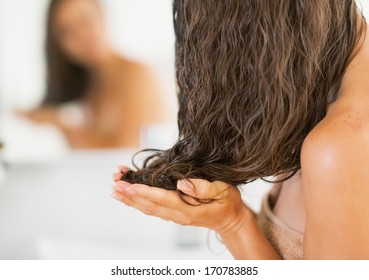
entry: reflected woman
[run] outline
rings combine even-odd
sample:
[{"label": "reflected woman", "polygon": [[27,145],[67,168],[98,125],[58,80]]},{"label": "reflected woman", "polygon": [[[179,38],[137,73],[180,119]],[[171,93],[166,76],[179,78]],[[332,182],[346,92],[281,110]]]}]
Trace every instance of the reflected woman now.
[{"label": "reflected woman", "polygon": [[47,94],[40,107],[30,111],[20,113],[24,116],[37,123],[48,123],[56,126],[62,130],[72,148],[94,148],[135,147],[139,145],[140,132],[145,126],[165,120],[165,111],[160,100],[160,92],[153,76],[146,66],[120,56],[113,49],[108,40],[102,10],[97,0],[52,0],[48,10],[46,47],[47,57]]}]

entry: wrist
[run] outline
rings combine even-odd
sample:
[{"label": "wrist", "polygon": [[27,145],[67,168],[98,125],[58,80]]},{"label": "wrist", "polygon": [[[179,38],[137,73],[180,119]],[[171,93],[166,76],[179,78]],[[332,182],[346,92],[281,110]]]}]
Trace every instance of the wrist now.
[{"label": "wrist", "polygon": [[237,211],[236,215],[228,221],[224,227],[218,230],[216,230],[223,240],[227,238],[232,237],[232,238],[242,232],[246,225],[247,228],[251,223],[255,222],[255,216],[254,212],[250,209],[243,203],[242,203],[241,207],[238,208]]}]

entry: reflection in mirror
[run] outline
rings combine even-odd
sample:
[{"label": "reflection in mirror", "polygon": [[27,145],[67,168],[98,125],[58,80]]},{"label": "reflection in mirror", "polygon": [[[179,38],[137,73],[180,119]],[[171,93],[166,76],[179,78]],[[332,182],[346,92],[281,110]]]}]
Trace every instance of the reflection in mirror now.
[{"label": "reflection in mirror", "polygon": [[[35,159],[63,154],[70,149],[140,148],[154,145],[161,148],[167,139],[158,139],[164,135],[174,134],[176,104],[175,97],[173,34],[171,16],[171,1],[163,1],[159,4],[154,4],[149,1],[135,1],[61,0],[43,1],[39,0],[27,1],[2,1],[3,8],[1,14],[3,19],[0,31],[2,46],[0,55],[4,59],[0,69],[3,78],[0,82],[1,112],[1,137],[5,143],[5,157],[12,159]],[[28,10],[27,14],[21,15],[23,10]]]}]

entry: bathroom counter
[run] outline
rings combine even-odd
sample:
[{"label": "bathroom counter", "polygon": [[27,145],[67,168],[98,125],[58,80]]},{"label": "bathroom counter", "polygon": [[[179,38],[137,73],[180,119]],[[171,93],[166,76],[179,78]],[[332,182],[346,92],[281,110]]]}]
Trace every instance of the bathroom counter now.
[{"label": "bathroom counter", "polygon": [[[58,160],[33,163],[9,163],[6,180],[0,188],[0,259],[228,259],[232,257],[216,239],[214,233],[210,233],[210,249],[208,243],[209,230],[202,228],[183,227],[157,218],[147,216],[112,199],[110,195],[112,191],[111,174],[119,164],[130,165],[133,151],[120,150],[93,152],[74,152]],[[252,199],[251,203],[257,208],[263,194],[268,188],[251,186],[254,191],[251,197],[248,192],[247,197]]]}]

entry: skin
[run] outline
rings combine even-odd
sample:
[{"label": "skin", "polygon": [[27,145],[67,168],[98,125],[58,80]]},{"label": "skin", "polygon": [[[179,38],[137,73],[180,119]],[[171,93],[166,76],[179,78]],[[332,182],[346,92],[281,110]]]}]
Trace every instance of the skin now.
[{"label": "skin", "polygon": [[[304,232],[303,259],[369,259],[369,244],[366,239],[369,228],[369,191],[368,187],[369,177],[368,167],[369,149],[369,83],[367,76],[369,69],[369,41],[363,39],[363,45],[351,62],[343,79],[338,99],[329,106],[327,116],[309,133],[304,142],[301,153],[301,172],[294,177],[278,186],[281,190],[274,211],[280,218],[293,228]],[[183,225],[192,225],[210,228],[219,233],[224,243],[236,259],[278,259],[279,257],[264,236],[256,223],[254,214],[241,200],[239,190],[222,182],[210,182],[203,180],[191,180],[195,188],[186,188],[184,182],[178,182],[178,188],[190,197],[209,198],[217,198],[216,203],[195,207],[187,206],[180,200],[175,192],[119,181],[121,174],[127,171],[127,167],[121,167],[119,172],[112,175],[115,182],[112,196],[119,201],[146,214],[159,217]]]},{"label": "skin", "polygon": [[76,63],[88,69],[92,77],[84,102],[92,113],[92,118],[86,114],[86,122],[78,126],[70,126],[60,121],[58,110],[60,106],[44,106],[28,111],[17,111],[18,114],[36,123],[51,124],[62,130],[72,148],[98,148],[121,147],[139,147],[140,132],[143,127],[164,121],[167,117],[161,98],[160,90],[152,72],[144,65],[127,59],[114,52],[107,37],[105,22],[101,9],[95,0],[65,0],[59,4],[55,13],[52,24],[60,47],[67,56]]}]

